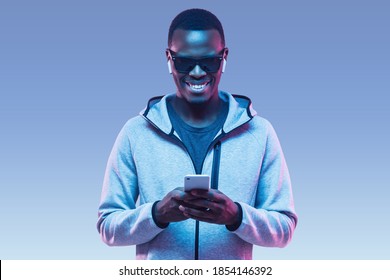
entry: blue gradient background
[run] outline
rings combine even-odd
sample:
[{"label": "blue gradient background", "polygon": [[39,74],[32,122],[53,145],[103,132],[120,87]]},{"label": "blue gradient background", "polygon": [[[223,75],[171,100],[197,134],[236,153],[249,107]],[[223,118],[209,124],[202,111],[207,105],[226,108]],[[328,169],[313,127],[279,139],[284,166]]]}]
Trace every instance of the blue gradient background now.
[{"label": "blue gradient background", "polygon": [[254,259],[390,259],[390,245],[388,235],[390,231],[389,133],[390,55],[390,1],[366,1],[234,1],[140,1],[134,4],[130,1],[53,1],[1,0],[0,5],[0,219],[0,259],[134,259],[135,247],[109,247],[102,243],[95,226],[103,176],[107,159],[116,136],[123,124],[143,108],[150,97],[175,91],[174,83],[167,71],[165,52],[169,23],[177,13],[187,8],[200,7],[213,11],[223,23],[230,52],[226,71],[219,88],[235,93],[249,96],[259,114],[271,121],[279,135],[292,177],[296,207],[300,219],[292,243],[284,249],[255,247]]}]

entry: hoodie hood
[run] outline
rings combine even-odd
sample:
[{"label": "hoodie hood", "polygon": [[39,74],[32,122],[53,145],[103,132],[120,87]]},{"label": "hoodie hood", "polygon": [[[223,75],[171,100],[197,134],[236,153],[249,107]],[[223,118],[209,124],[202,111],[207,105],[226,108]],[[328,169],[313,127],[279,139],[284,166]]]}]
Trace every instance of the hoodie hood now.
[{"label": "hoodie hood", "polygon": [[[226,92],[220,91],[219,96],[223,101],[228,102],[229,106],[228,114],[225,122],[223,126],[223,132],[227,133],[252,119],[257,113],[252,107],[251,101],[248,97],[240,95],[233,95]],[[167,94],[169,95],[155,97],[149,100],[146,108],[139,113],[141,115],[156,127],[165,133],[170,134],[172,130],[172,126],[167,109],[167,100],[175,96],[175,94]]]}]

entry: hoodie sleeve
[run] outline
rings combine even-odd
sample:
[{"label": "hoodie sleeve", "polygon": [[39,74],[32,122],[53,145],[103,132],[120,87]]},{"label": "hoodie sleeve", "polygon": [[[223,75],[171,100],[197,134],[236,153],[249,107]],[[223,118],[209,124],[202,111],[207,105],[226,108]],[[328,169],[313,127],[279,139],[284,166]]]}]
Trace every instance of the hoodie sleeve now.
[{"label": "hoodie sleeve", "polygon": [[103,241],[110,246],[116,246],[135,245],[148,242],[164,229],[162,229],[156,225],[152,217],[152,209],[153,203],[146,203],[140,206],[136,206],[136,202],[139,195],[137,180],[137,173],[131,150],[131,146],[127,126],[126,124],[119,134],[116,140],[108,161],[105,174],[98,214],[97,228]]},{"label": "hoodie sleeve", "polygon": [[290,241],[297,223],[297,216],[295,212],[291,185],[289,173],[279,141],[275,132],[271,124],[267,121],[267,141],[259,178],[257,193],[254,207],[242,202],[239,202],[242,207],[242,223],[234,233],[247,242],[260,246],[271,247],[285,247]]}]

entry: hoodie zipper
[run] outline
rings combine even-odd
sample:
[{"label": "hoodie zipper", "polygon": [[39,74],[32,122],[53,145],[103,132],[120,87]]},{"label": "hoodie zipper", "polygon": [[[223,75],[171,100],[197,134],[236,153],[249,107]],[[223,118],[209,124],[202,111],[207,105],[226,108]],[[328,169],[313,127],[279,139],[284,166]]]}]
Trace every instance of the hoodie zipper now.
[{"label": "hoodie zipper", "polygon": [[[221,147],[221,143],[219,140],[214,146],[213,162],[212,166],[211,183],[211,188],[214,189],[218,189],[219,170],[220,160]],[[195,260],[199,260],[199,228],[200,222],[196,220],[195,235],[195,254],[194,258]],[[203,163],[202,166],[203,168]]]},{"label": "hoodie zipper", "polygon": [[213,165],[212,164],[211,187],[213,189],[218,189],[219,171],[220,160],[221,150],[221,143],[219,140],[214,146]]}]

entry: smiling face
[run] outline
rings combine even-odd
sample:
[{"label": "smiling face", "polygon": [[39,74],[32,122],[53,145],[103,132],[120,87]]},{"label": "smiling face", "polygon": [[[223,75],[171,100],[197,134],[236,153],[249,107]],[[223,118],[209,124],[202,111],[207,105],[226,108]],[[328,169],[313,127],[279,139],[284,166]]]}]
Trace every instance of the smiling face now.
[{"label": "smiling face", "polygon": [[[203,69],[200,65],[196,64],[188,73],[182,73],[178,72],[174,65],[171,54],[173,54],[167,50],[167,57],[171,64],[173,78],[177,88],[177,96],[191,104],[201,104],[218,98],[218,86],[222,72],[222,61],[219,68],[216,72],[207,72],[207,69]],[[188,30],[176,29],[173,34],[170,49],[178,57],[182,57],[198,59],[208,57],[213,57],[221,55],[226,59],[227,55],[227,49],[221,53],[224,48],[221,37],[217,30]]]}]

